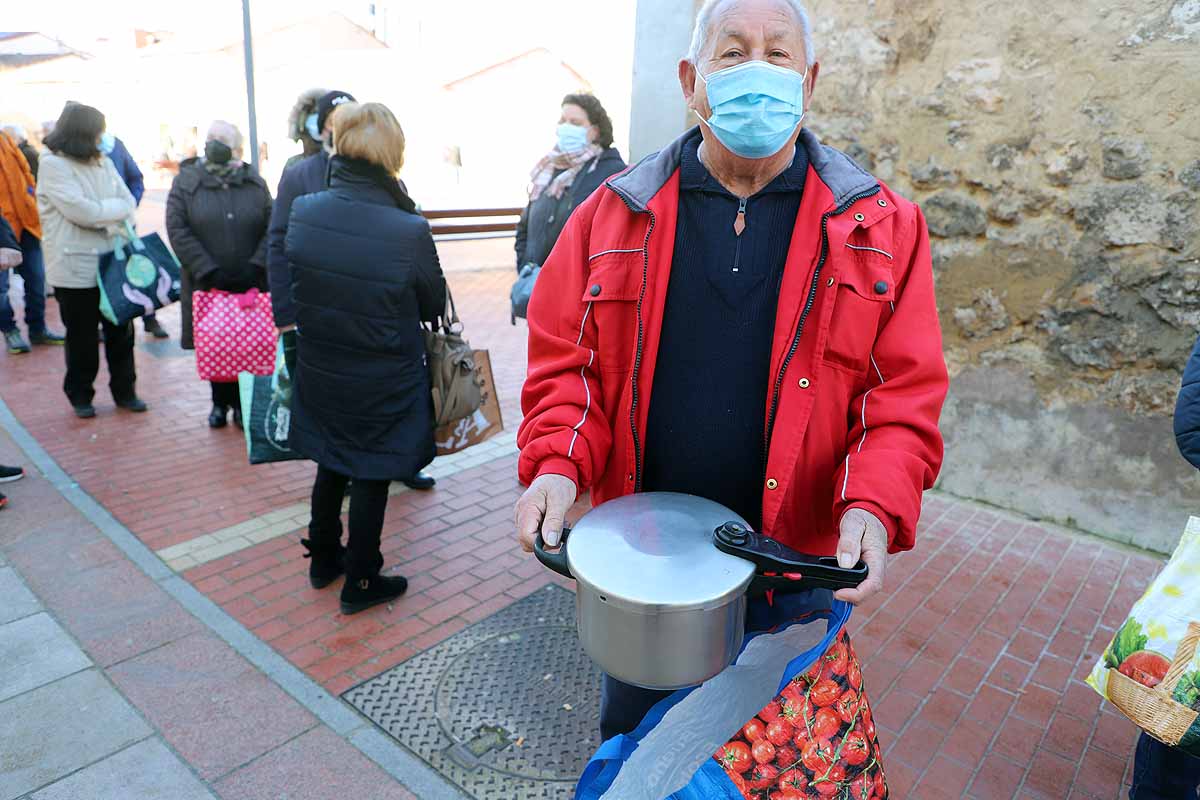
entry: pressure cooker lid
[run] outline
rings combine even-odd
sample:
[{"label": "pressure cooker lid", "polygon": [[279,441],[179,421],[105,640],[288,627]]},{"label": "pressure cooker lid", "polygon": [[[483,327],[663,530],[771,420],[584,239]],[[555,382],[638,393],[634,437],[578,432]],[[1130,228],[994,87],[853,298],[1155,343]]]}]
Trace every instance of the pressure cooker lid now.
[{"label": "pressure cooker lid", "polygon": [[741,517],[720,504],[695,496],[673,493],[639,493],[609,501],[587,513],[570,532],[566,546],[570,569],[578,581],[594,588],[607,601],[628,608],[650,610],[684,610],[718,605],[745,591],[756,569],[750,561],[721,552],[713,545],[713,532],[726,522],[735,521],[749,526]]}]

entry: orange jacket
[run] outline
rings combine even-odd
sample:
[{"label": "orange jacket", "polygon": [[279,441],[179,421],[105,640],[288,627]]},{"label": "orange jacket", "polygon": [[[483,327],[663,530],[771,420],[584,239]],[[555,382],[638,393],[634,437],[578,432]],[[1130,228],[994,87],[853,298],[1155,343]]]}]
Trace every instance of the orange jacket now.
[{"label": "orange jacket", "polygon": [[9,223],[19,240],[24,230],[41,239],[42,231],[36,200],[35,181],[27,161],[15,142],[5,133],[0,133],[0,213]]}]

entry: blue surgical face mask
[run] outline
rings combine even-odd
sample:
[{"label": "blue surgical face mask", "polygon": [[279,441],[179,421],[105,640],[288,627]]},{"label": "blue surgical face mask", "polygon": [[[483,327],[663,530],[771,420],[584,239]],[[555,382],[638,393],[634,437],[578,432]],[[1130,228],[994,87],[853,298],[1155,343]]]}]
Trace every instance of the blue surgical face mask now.
[{"label": "blue surgical face mask", "polygon": [[305,130],[311,139],[319,142],[322,140],[321,133],[318,124],[318,114],[313,113],[308,115],[305,121]]},{"label": "blue surgical face mask", "polygon": [[105,155],[110,155],[115,147],[115,137],[111,134],[106,132],[101,135],[99,149]]},{"label": "blue surgical face mask", "polygon": [[588,145],[588,128],[570,123],[563,123],[558,126],[557,131],[558,148],[561,152],[568,153],[580,150]]},{"label": "blue surgical face mask", "polygon": [[712,113],[705,122],[720,142],[733,153],[744,158],[761,159],[778,153],[787,143],[804,117],[804,83],[806,75],[761,61],[748,61],[701,77],[707,87],[707,98]]}]

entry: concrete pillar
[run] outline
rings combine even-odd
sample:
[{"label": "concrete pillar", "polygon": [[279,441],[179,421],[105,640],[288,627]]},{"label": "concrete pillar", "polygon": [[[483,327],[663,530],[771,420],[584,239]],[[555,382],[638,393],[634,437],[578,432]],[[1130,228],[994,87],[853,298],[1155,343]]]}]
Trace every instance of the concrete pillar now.
[{"label": "concrete pillar", "polygon": [[675,138],[695,120],[690,122],[677,79],[677,63],[686,53],[690,40],[697,0],[638,0],[636,18],[630,137],[629,135],[631,163],[661,148]]}]

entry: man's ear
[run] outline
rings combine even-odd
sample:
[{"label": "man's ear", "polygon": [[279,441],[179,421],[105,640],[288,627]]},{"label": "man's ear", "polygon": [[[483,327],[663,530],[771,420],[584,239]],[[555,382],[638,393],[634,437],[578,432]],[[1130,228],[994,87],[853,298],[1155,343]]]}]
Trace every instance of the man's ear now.
[{"label": "man's ear", "polygon": [[819,75],[820,69],[820,62],[818,61],[812,64],[808,71],[809,73],[805,88],[804,107],[806,111],[810,108],[812,98],[815,93],[815,89]]},{"label": "man's ear", "polygon": [[689,60],[683,59],[678,63],[678,76],[686,106],[690,109],[694,109],[692,104],[695,91],[695,82],[697,78],[696,68]]}]

